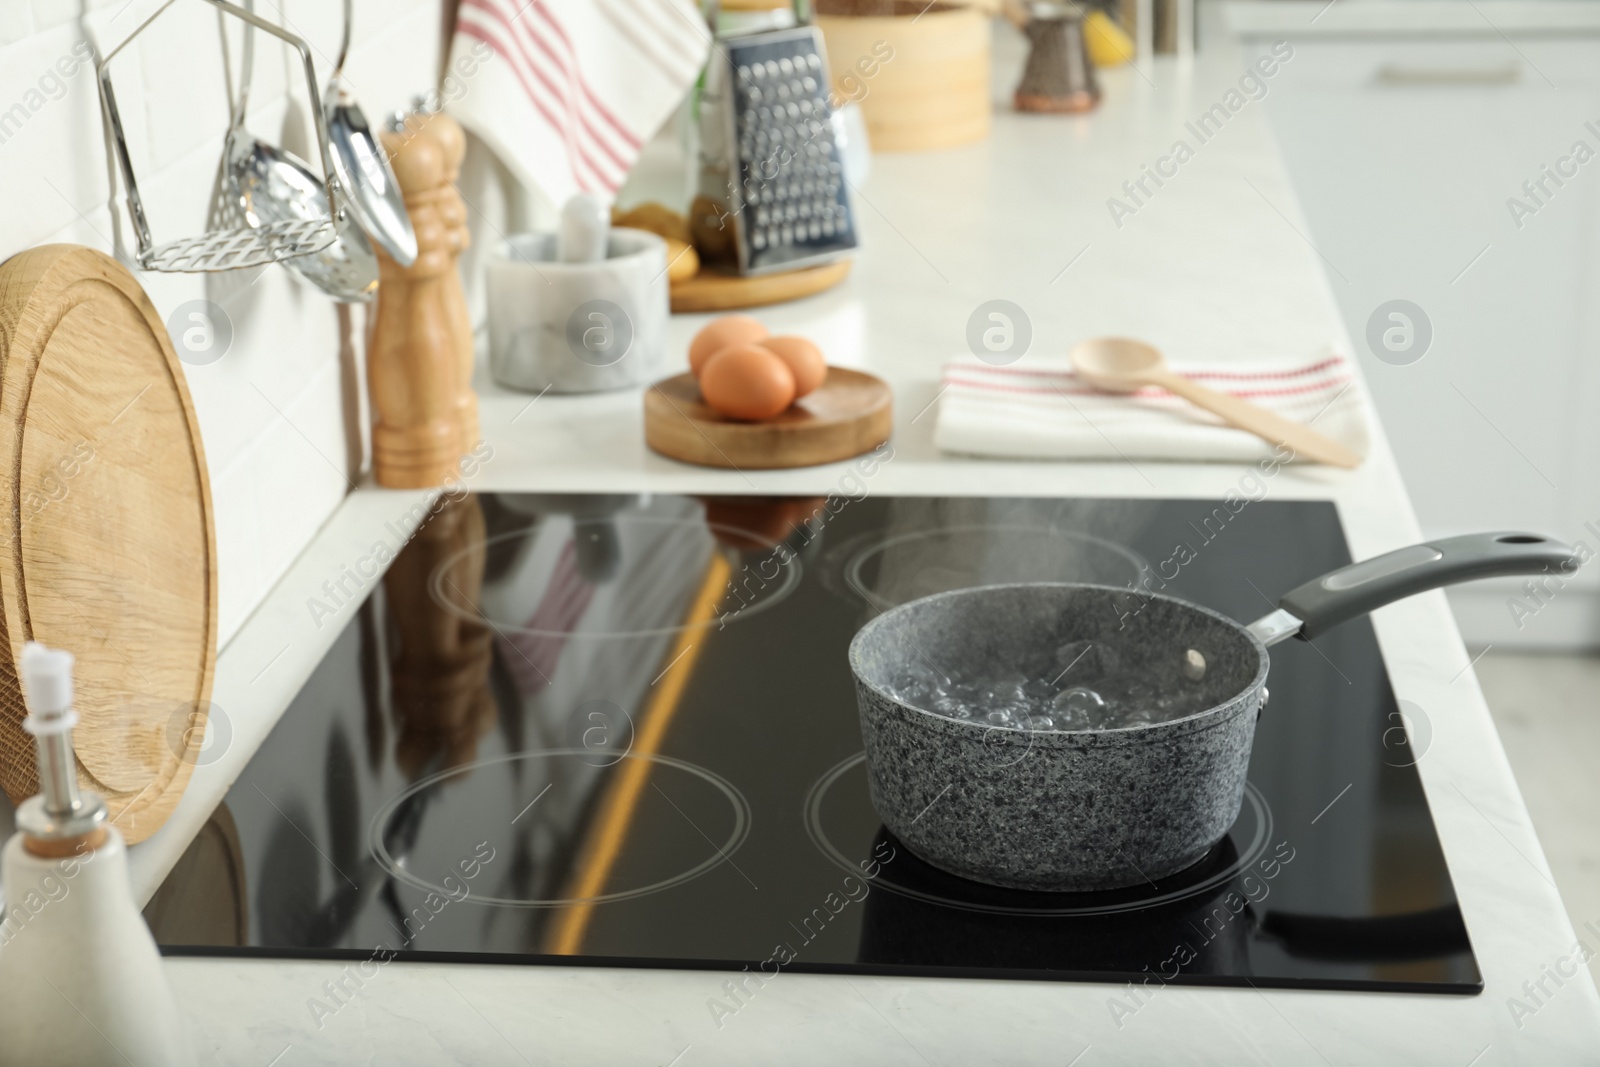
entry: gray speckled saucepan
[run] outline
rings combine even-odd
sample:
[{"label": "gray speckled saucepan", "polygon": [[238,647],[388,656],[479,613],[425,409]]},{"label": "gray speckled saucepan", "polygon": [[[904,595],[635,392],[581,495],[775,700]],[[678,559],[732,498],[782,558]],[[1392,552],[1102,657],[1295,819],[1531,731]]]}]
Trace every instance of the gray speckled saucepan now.
[{"label": "gray speckled saucepan", "polygon": [[[999,886],[1048,891],[1100,890],[1142,884],[1182,870],[1201,858],[1226,834],[1239,813],[1257,718],[1265,702],[1269,646],[1290,637],[1313,638],[1333,626],[1416,592],[1489,576],[1546,573],[1568,576],[1579,564],[1571,548],[1546,538],[1521,533],[1492,533],[1450,538],[1405,548],[1333,571],[1286,594],[1277,610],[1247,627],[1203,607],[1171,597],[1108,586],[1044,583],[987,586],[939,593],[892,608],[862,627],[850,645],[872,802],[888,829],[921,859],[952,874]],[[1195,649],[1207,663],[1199,685],[1203,710],[1164,722],[1100,730],[1028,730],[948,717],[896,699],[892,680],[909,668],[986,677],[1029,672],[1053,649],[1081,640],[1112,643],[1125,670],[1152,669]]]}]

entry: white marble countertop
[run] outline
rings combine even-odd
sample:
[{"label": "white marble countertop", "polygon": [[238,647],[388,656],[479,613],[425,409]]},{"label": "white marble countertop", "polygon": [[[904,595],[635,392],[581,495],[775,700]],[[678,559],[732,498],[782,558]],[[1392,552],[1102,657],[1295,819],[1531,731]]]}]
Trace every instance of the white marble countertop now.
[{"label": "white marble countertop", "polygon": [[[719,1028],[706,1007],[727,976],[716,972],[389,963],[344,1008],[318,1025],[307,1004],[345,963],[172,959],[167,968],[205,1061],[232,1064],[373,1063],[814,1064],[1162,1064],[1324,1063],[1550,1064],[1592,1062],[1600,1045],[1600,1000],[1584,966],[1520,1023],[1507,1002],[1573,950],[1575,939],[1442,593],[1430,593],[1378,611],[1373,619],[1398,696],[1424,708],[1434,735],[1419,768],[1487,987],[1479,997],[1167,988],[1119,1026],[1109,1007],[1119,989],[1100,984],[784,975]],[[1241,61],[1217,48],[1189,65],[1173,60],[1104,73],[1105,102],[1091,117],[1021,117],[998,105],[992,138],[979,145],[935,153],[878,157],[856,203],[866,247],[847,283],[826,295],[762,313],[775,332],[806,332],[836,361],[870,368],[897,386],[895,455],[870,481],[871,493],[1218,497],[1239,481],[1243,468],[1209,464],[997,462],[942,456],[931,445],[939,364],[962,351],[966,317],[983,300],[1007,298],[1031,316],[1034,352],[1059,354],[1080,337],[1119,332],[1149,338],[1175,358],[1240,361],[1350,347],[1332,306],[1329,275],[1310,246],[1260,105],[1248,105],[1133,217],[1115,227],[1104,203],[1240,77]],[[133,852],[136,888],[148,897],[321,657],[340,627],[313,627],[304,603],[387,522],[399,522],[423,494],[361,489],[352,496],[220,657],[214,696],[233,730],[227,753],[198,770],[173,822]],[[639,393],[534,400],[502,391],[481,379],[483,431],[495,454],[475,482],[482,489],[823,493],[837,485],[845,467],[744,474],[684,467],[648,453],[641,440]],[[1292,467],[1272,482],[1273,496],[1335,499],[1357,558],[1387,551],[1420,536],[1382,432],[1369,461],[1356,472]],[[674,320],[675,359],[699,320]],[[997,52],[1015,57],[1011,29],[997,24]]]}]

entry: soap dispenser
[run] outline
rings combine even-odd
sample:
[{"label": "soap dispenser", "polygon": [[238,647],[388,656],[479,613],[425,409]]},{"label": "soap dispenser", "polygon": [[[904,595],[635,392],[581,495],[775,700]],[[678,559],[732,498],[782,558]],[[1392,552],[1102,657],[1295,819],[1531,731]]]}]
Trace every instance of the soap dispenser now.
[{"label": "soap dispenser", "polygon": [[6,910],[0,926],[0,1066],[44,1067],[51,1064],[183,1067],[193,1063],[192,1051],[166,979],[157,946],[133,899],[124,838],[109,822],[103,798],[78,788],[71,730],[78,719],[73,707],[72,654],[29,642],[21,659],[22,686],[29,714],[23,725],[36,739],[42,793],[23,802],[16,812],[17,833],[6,843],[0,865]]}]

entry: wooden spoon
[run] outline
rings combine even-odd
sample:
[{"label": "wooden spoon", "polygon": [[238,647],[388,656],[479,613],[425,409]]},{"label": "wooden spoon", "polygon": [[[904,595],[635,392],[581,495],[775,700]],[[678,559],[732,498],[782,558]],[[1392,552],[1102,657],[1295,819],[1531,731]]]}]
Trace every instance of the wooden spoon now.
[{"label": "wooden spoon", "polygon": [[1203,386],[1171,371],[1158,348],[1127,338],[1096,338],[1079,343],[1070,353],[1070,362],[1079,376],[1098,388],[1113,392],[1129,393],[1145,385],[1157,385],[1221,417],[1232,425],[1258,435],[1270,443],[1288,445],[1296,456],[1345,468],[1354,468],[1362,461],[1355,453],[1302,423],[1296,422],[1252,403]]}]

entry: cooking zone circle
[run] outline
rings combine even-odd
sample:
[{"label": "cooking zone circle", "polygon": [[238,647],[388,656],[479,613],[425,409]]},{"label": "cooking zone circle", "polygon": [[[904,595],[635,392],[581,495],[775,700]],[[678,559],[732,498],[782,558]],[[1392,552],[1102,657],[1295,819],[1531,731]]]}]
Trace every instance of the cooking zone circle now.
[{"label": "cooking zone circle", "polygon": [[1077,582],[1133,587],[1149,566],[1142,557],[1128,548],[1092,535],[1048,527],[1019,524],[972,524],[913,531],[878,539],[875,534],[863,548],[856,540],[842,571],[848,588],[882,611],[927,595],[962,588],[1028,581]]},{"label": "cooking zone circle", "polygon": [[[689,882],[727,862],[749,836],[751,805],[732,783],[704,767],[662,755],[630,753],[601,769],[593,764],[594,753],[585,749],[553,749],[510,754],[454,767],[420,779],[382,805],[369,825],[369,846],[375,859],[394,879],[420,890],[452,897],[451,891],[419,872],[411,858],[425,852],[430,866],[449,873],[458,855],[468,853],[487,827],[501,827],[488,835],[488,843],[507,858],[517,836],[539,825],[539,806],[592,806],[594,815],[580,822],[597,841],[620,829],[625,845],[630,826],[641,814],[692,822],[695,828],[682,839],[704,842],[704,849],[672,848],[673,860],[641,875],[650,881],[612,891],[544,896],[500,896],[474,890],[462,899],[480,904],[518,908],[545,908],[615,902],[646,896]],[[491,809],[481,782],[470,790],[450,791],[449,785],[473,775],[490,776],[498,770],[510,797]],[[590,868],[566,884],[582,886],[586,873],[603,889],[607,870]],[[630,856],[629,870],[649,865]],[[583,839],[572,843],[583,854]]]},{"label": "cooking zone circle", "polygon": [[[1134,912],[1211,893],[1251,867],[1265,852],[1273,830],[1272,810],[1254,784],[1246,781],[1240,815],[1229,835],[1238,848],[1234,861],[1192,882],[1183,883],[1184,871],[1162,881],[1180,884],[1127,899],[1107,901],[1106,897],[1124,897],[1130,890],[1083,893],[1047,893],[1011,890],[972,882],[973,898],[963,899],[937,894],[896,881],[894,861],[881,862],[879,874],[870,881],[874,888],[961,910],[996,914],[1052,917],[1087,916]],[[835,865],[862,878],[861,867],[834,844],[829,835],[823,809],[859,804],[876,824],[877,816],[871,812],[865,773],[865,752],[846,758],[823,775],[808,792],[804,817],[807,831],[816,847]],[[1039,898],[1039,905],[1011,905],[982,901],[981,896],[1000,896]],[[845,779],[844,794],[835,792],[830,804],[830,792]],[[1062,900],[1083,899],[1083,904],[1065,905]],[[1190,869],[1203,869],[1207,864],[1204,858]]]},{"label": "cooking zone circle", "polygon": [[[525,621],[489,618],[477,605],[471,604],[450,576],[467,555],[486,553],[499,544],[529,540],[529,530],[507,530],[456,552],[436,566],[428,584],[433,601],[455,617],[476,623],[488,623],[501,637],[511,634],[556,638],[625,639],[655,637],[714,626],[719,628],[772,608],[792,595],[803,574],[797,554],[756,533],[728,525],[635,514],[616,514],[605,521],[615,532],[625,559],[635,556],[635,566],[648,567],[653,556],[662,555],[663,575],[681,575],[683,553],[703,542],[706,583],[683,613],[684,621],[676,625],[611,630],[603,623],[593,629],[579,625],[585,613],[573,613],[570,622],[555,626],[534,626]],[[582,581],[581,575],[564,574],[559,570],[547,582],[552,587],[563,581]],[[763,551],[748,551],[732,545],[750,543],[765,546]],[[646,599],[648,590],[633,589],[629,596]],[[574,536],[583,536],[585,523],[574,530]]]}]

